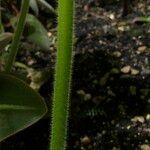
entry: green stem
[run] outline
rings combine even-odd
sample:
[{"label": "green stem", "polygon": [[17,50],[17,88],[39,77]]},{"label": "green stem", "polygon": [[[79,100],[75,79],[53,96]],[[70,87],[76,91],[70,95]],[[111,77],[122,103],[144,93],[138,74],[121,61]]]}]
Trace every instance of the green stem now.
[{"label": "green stem", "polygon": [[69,107],[70,89],[71,76],[72,64],[73,57],[72,56],[72,51],[73,35],[74,5],[74,0],[58,0],[58,32],[57,36],[58,40],[57,43],[57,51],[56,70],[54,86],[53,104],[52,113],[52,120],[51,133],[50,142],[51,140],[50,146],[50,150],[64,150],[66,147],[67,130],[68,124]]},{"label": "green stem", "polygon": [[16,29],[13,40],[11,46],[11,48],[9,56],[5,66],[5,72],[10,72],[13,64],[15,60],[18,50],[20,39],[20,38],[22,34],[25,23],[26,16],[28,12],[29,6],[29,1],[31,0],[23,0],[22,3],[21,8],[21,12],[18,23]]},{"label": "green stem", "polygon": [[1,6],[1,0],[0,1],[0,33],[3,33],[4,31],[4,29],[2,23],[2,19]]}]

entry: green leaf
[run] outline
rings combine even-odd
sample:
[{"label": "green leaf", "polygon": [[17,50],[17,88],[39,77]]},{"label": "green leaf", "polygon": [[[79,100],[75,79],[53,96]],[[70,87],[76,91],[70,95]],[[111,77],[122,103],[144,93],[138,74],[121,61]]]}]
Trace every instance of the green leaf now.
[{"label": "green leaf", "polygon": [[29,40],[34,43],[36,44],[45,50],[49,50],[50,42],[48,35],[48,33],[44,27],[38,20],[35,16],[31,15],[28,14],[27,17],[26,22],[27,22],[28,34],[27,36],[28,40]]},{"label": "green leaf", "polygon": [[37,93],[25,83],[19,79],[11,75],[3,74],[5,73],[0,73],[0,141],[1,141],[17,132],[26,128],[34,123],[43,117],[47,110],[45,103],[38,93]]},{"label": "green leaf", "polygon": [[8,32],[4,32],[6,33],[1,33],[0,36],[0,51],[2,51],[7,45],[7,43],[8,45],[10,41],[11,42],[13,34]]},{"label": "green leaf", "polygon": [[37,16],[38,16],[39,12],[39,7],[38,9],[37,1],[35,0],[30,0],[30,6]]},{"label": "green leaf", "polygon": [[38,0],[36,1],[40,4],[38,5],[45,6],[43,7],[51,12],[51,13],[56,14],[56,11],[55,10],[47,1],[43,0]]},{"label": "green leaf", "polygon": [[[49,50],[50,42],[48,35],[48,33],[46,29],[44,27],[38,20],[36,17],[30,14],[28,14],[26,20],[25,29],[23,33],[23,34],[27,39],[28,40],[31,42],[32,42],[43,49],[44,50]],[[14,17],[16,18],[11,19],[11,22],[14,28],[15,28],[17,20],[18,17]]]},{"label": "green leaf", "polygon": [[133,23],[150,23],[150,17],[136,17],[133,21]]}]

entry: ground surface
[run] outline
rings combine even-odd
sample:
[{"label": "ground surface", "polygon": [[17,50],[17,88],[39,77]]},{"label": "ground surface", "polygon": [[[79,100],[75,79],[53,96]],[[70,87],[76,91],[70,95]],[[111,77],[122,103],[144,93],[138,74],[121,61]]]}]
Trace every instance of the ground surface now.
[{"label": "ground surface", "polygon": [[[149,80],[150,68],[149,63],[150,59],[149,30],[149,24],[136,24],[135,21],[138,16],[149,16],[150,11],[149,8],[150,5],[148,1],[144,3],[138,3],[131,14],[123,18],[122,18],[121,13],[122,9],[119,4],[117,5],[107,5],[103,8],[92,6],[87,8],[87,4],[81,1],[82,4],[77,5],[77,17],[76,33],[77,37],[76,50],[74,78],[77,89],[77,94],[84,101],[76,114],[80,116],[85,116],[77,121],[77,131],[74,133],[81,133],[80,138],[78,136],[78,143],[76,140],[76,150],[80,146],[84,149],[126,149],[150,149],[149,125],[150,121],[147,117],[150,111],[149,108]],[[143,118],[143,121],[139,120]],[[83,121],[86,124],[82,124]],[[85,117],[86,113],[87,117]]]}]

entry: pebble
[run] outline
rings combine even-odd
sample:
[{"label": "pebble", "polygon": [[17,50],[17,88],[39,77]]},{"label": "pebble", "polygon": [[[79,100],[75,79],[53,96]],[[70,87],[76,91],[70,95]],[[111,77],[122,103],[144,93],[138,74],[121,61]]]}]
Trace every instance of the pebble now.
[{"label": "pebble", "polygon": [[143,116],[136,116],[130,120],[133,122],[137,122],[144,123],[145,120]]},{"label": "pebble", "polygon": [[122,31],[126,31],[125,30],[124,26],[120,26],[119,25],[118,30],[124,32]]},{"label": "pebble", "polygon": [[140,146],[141,150],[150,150],[150,146],[148,144],[144,144]]},{"label": "pebble", "polygon": [[114,14],[110,14],[109,17],[110,19],[114,20],[115,19],[115,15]]},{"label": "pebble", "polygon": [[85,95],[85,94],[84,90],[78,90],[77,93],[79,95]]},{"label": "pebble", "polygon": [[131,66],[127,65],[128,66],[123,66],[125,67],[121,68],[121,72],[126,74],[130,72],[131,70]]},{"label": "pebble", "polygon": [[132,68],[131,69],[131,75],[135,75],[139,74],[139,70]]},{"label": "pebble", "polygon": [[142,74],[146,74],[146,75],[150,74],[150,69],[144,68],[142,68]]},{"label": "pebble", "polygon": [[92,98],[91,94],[87,93],[86,95],[85,93],[84,100],[86,101],[90,100]]},{"label": "pebble", "polygon": [[113,56],[118,58],[121,57],[121,52],[117,51],[115,51],[114,53],[113,51]]},{"label": "pebble", "polygon": [[147,47],[145,46],[142,46],[138,47],[138,52],[141,53],[145,52],[145,51]]},{"label": "pebble", "polygon": [[112,150],[119,150],[119,148],[115,147],[113,147]]},{"label": "pebble", "polygon": [[147,114],[146,116],[146,120],[150,120],[150,114]]},{"label": "pebble", "polygon": [[86,145],[91,143],[91,139],[87,136],[83,136],[85,137],[81,138],[81,143]]}]

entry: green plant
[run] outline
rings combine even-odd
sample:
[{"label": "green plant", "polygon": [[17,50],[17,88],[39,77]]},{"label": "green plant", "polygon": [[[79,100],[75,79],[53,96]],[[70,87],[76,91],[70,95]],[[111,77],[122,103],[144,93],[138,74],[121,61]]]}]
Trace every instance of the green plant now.
[{"label": "green plant", "polygon": [[6,63],[5,70],[5,72],[10,72],[16,56],[17,54],[19,43],[22,32],[24,28],[26,16],[28,11],[29,5],[30,0],[23,0],[22,3],[21,13],[16,29],[12,44],[11,43],[11,48],[10,53],[8,59]]},{"label": "green plant", "polygon": [[61,150],[65,149],[66,145],[67,130],[68,122],[69,105],[70,89],[71,76],[72,62],[72,53],[73,33],[73,27],[74,1],[72,0],[58,0],[58,30],[57,39],[58,37],[57,46],[57,53],[56,70],[54,86],[53,104],[52,119],[51,135],[50,142],[51,140],[50,149],[53,150]]},{"label": "green plant", "polygon": [[[6,63],[4,73],[0,73],[0,122],[2,122],[4,127],[0,129],[0,141],[21,130],[27,127],[35,122],[41,118],[45,114],[47,110],[45,104],[40,96],[32,89],[25,83],[19,79],[11,75],[11,70],[15,60],[17,54],[21,36],[25,25],[25,21],[30,24],[35,30],[36,28],[35,24],[33,23],[34,17],[27,15],[30,0],[22,0],[22,5],[18,23],[16,29],[15,26],[17,19],[12,23],[15,29],[15,34],[5,33],[0,36],[0,42],[2,45],[1,50],[12,40],[10,51]],[[74,4],[73,0],[58,0],[58,27],[57,56],[55,74],[53,100],[52,119],[50,143],[50,150],[58,150],[65,149],[66,145],[67,132],[69,109],[70,87],[71,79],[71,75],[73,56],[72,58],[73,38],[73,26]],[[44,30],[41,31],[37,29],[36,35],[32,34],[31,37],[29,33],[30,39],[35,39],[32,37],[39,35],[46,31]],[[41,25],[36,20],[36,22],[40,27],[41,29]],[[47,44],[45,50],[48,46]],[[47,40],[47,38],[43,37]]]},{"label": "green plant", "polygon": [[[25,21],[29,6],[29,1],[31,0],[23,0],[22,3],[21,12],[17,26],[13,39],[11,46],[10,52],[6,64],[5,69],[5,73],[1,72],[0,75],[0,121],[1,125],[0,132],[0,141],[4,140],[4,139],[29,126],[39,120],[46,113],[47,109],[45,104],[41,96],[37,93],[30,87],[24,82],[17,78],[11,75],[11,69],[13,65],[17,52],[20,40],[21,35],[25,24]],[[7,45],[7,40],[11,40],[12,35],[10,34],[2,34],[4,35],[0,38],[0,42],[5,45],[6,43]],[[3,45],[1,48],[3,49]]]},{"label": "green plant", "polygon": [[[47,34],[47,30],[44,27],[36,17],[30,14],[27,14],[26,17],[25,29],[23,33],[24,37],[29,41],[37,45],[38,46],[43,50],[49,50],[49,47],[50,43],[49,38]],[[16,24],[18,19],[18,16],[11,18],[11,23],[14,29],[15,29]]]},{"label": "green plant", "polygon": [[48,4],[46,0],[30,0],[30,7],[31,7],[37,16],[39,13],[38,3],[40,5],[41,5],[48,10],[49,10],[50,13],[56,14],[56,13],[53,7],[49,4]]},{"label": "green plant", "polygon": [[[3,28],[2,21],[1,10],[0,11],[0,33],[2,33],[4,29]],[[1,0],[0,1],[0,7],[1,5]]]}]

